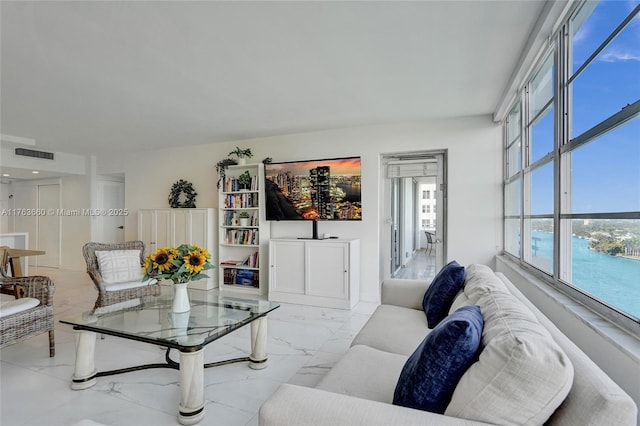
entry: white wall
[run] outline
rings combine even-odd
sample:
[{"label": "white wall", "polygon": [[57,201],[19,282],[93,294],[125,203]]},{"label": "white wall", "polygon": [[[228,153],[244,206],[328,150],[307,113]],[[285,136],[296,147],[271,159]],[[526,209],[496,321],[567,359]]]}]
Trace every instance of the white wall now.
[{"label": "white wall", "polygon": [[[126,239],[137,238],[137,210],[143,208],[167,208],[170,186],[180,178],[192,182],[198,195],[196,202],[197,207],[217,207],[215,164],[237,146],[251,148],[254,154],[253,161],[259,162],[266,157],[272,157],[275,162],[353,156],[362,156],[362,188],[363,220],[359,222],[319,222],[319,233],[327,233],[346,238],[359,238],[361,242],[361,300],[379,302],[380,266],[380,230],[382,225],[380,192],[380,154],[405,151],[448,149],[449,200],[448,204],[449,248],[448,257],[464,264],[473,263],[493,264],[493,258],[502,249],[502,196],[501,129],[487,116],[363,127],[277,136],[248,140],[169,149],[98,159],[98,174],[124,173],[126,182],[125,206],[132,212],[126,219]],[[272,238],[311,235],[311,225],[307,223],[275,222],[270,226]]]},{"label": "white wall", "polygon": [[[0,213],[4,210],[9,208],[9,184],[4,182],[0,182]],[[8,233],[10,228],[9,227],[9,215],[5,212],[7,214],[0,214],[0,233]]]},{"label": "white wall", "polygon": [[[60,223],[59,260],[60,268],[80,271],[86,268],[81,250],[84,243],[91,241],[90,226],[90,216],[66,216],[57,212],[46,212],[47,216],[53,215],[57,217]],[[9,193],[15,194],[14,198],[19,199],[19,192],[29,191],[37,185],[55,183],[60,185],[60,210],[81,210],[91,208],[90,201],[91,188],[90,184],[91,180],[86,176],[71,176],[45,180],[39,180],[17,181],[9,185]],[[22,228],[10,221],[8,227],[8,232],[30,232],[30,248],[36,248],[35,227],[31,229]],[[29,206],[9,203],[11,208],[24,208]]]},{"label": "white wall", "polygon": [[[65,269],[81,271],[87,269],[82,253],[82,246],[86,243],[91,241],[91,221],[95,221],[96,217],[86,216],[61,216],[61,259],[60,268]],[[91,191],[91,180],[88,176],[61,177],[61,208],[70,210],[83,209],[89,209],[93,208],[90,203]]]}]

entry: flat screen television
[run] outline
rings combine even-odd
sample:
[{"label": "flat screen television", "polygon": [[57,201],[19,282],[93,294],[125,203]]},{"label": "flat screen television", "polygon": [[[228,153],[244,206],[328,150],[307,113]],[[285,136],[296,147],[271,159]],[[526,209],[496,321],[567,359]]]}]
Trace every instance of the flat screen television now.
[{"label": "flat screen television", "polygon": [[316,222],[320,220],[327,221],[362,220],[361,191],[361,157],[344,158],[285,162],[265,164],[266,219],[271,221],[294,220],[308,220],[314,222],[314,238],[318,238]]}]

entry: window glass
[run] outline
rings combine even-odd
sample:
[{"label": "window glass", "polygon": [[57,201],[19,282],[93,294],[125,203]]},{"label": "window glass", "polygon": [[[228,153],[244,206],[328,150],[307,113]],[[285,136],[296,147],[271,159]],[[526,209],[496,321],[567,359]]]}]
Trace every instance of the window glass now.
[{"label": "window glass", "polygon": [[639,283],[640,271],[640,220],[584,219],[573,219],[571,223],[572,230],[571,255],[571,284],[596,297],[607,304],[640,320],[640,287]]},{"label": "window glass", "polygon": [[532,215],[551,214],[553,213],[554,201],[554,193],[553,189],[554,185],[553,172],[553,162],[550,162],[534,170],[531,174],[531,201],[530,212]]},{"label": "window glass", "polygon": [[549,55],[538,72],[532,80],[529,87],[529,98],[530,120],[534,119],[538,114],[553,97],[553,55]]},{"label": "window glass", "polygon": [[640,100],[640,23],[632,21],[609,44],[576,78],[572,83],[572,123],[571,138],[578,136],[607,118],[620,111],[625,106]]},{"label": "window glass", "polygon": [[507,150],[507,177],[510,177],[517,173],[521,170],[521,145],[519,137]]},{"label": "window glass", "polygon": [[554,238],[553,219],[526,219],[527,225],[531,229],[530,238],[528,242],[531,248],[530,252],[525,260],[545,272],[550,274],[553,272],[554,250]]},{"label": "window glass", "polygon": [[607,213],[640,211],[640,116],[592,141],[579,147],[571,152],[571,213]]},{"label": "window glass", "polygon": [[509,218],[505,220],[505,236],[506,234],[505,250],[515,256],[520,257],[520,220]]},{"label": "window glass", "polygon": [[521,180],[519,179],[507,184],[505,188],[505,215],[506,219],[505,226],[505,250],[513,255],[520,256],[520,234],[521,196]]},{"label": "window glass", "polygon": [[640,2],[640,0],[618,1],[603,1],[601,2],[588,0],[581,8],[574,18],[570,21],[572,49],[571,75],[581,66]]},{"label": "window glass", "polygon": [[510,177],[521,170],[521,110],[520,105],[518,102],[510,113],[507,119],[507,177]]},{"label": "window glass", "polygon": [[547,109],[545,113],[538,118],[532,127],[531,134],[531,165],[546,155],[553,150],[554,144],[554,109],[552,104]]}]

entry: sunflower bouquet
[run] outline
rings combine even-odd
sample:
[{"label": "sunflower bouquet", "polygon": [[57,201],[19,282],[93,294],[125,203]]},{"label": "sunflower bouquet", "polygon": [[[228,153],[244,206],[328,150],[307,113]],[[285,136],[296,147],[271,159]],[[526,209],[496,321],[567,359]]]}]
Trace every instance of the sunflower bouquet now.
[{"label": "sunflower bouquet", "polygon": [[160,248],[153,254],[148,255],[143,266],[144,280],[151,278],[172,280],[174,284],[183,283],[187,283],[193,280],[208,278],[208,275],[201,272],[215,267],[210,262],[210,253],[205,249],[196,245],[183,244],[176,248]]}]

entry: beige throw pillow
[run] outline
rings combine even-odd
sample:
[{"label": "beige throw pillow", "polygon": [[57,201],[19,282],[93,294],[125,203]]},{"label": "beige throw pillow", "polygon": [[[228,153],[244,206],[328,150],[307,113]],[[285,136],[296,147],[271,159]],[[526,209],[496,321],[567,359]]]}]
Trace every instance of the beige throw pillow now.
[{"label": "beige throw pillow", "polygon": [[141,280],[143,276],[142,272],[142,268],[140,264],[140,250],[111,250],[109,251],[97,251],[95,252],[99,267],[100,272],[105,283],[115,283],[135,281]]}]

